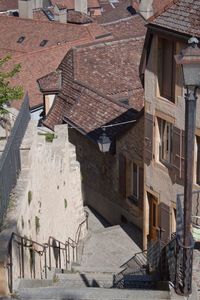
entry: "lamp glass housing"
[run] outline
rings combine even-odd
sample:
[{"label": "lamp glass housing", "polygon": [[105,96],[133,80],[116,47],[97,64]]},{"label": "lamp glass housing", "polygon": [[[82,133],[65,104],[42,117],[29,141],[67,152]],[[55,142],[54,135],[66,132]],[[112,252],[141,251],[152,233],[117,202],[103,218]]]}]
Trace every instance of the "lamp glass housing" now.
[{"label": "lamp glass housing", "polygon": [[182,64],[183,78],[184,82],[184,86],[189,87],[200,87],[200,62],[196,63],[192,63]]},{"label": "lamp glass housing", "polygon": [[105,132],[103,132],[102,136],[101,134],[98,140],[98,142],[99,148],[101,152],[108,152],[110,148],[111,142],[110,138],[107,136]]}]

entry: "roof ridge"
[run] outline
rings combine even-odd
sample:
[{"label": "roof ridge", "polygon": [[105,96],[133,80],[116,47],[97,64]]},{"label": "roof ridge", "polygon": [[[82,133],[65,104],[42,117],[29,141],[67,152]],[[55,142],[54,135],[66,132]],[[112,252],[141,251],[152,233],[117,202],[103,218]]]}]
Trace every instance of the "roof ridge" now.
[{"label": "roof ridge", "polygon": [[105,23],[100,24],[101,26],[105,26],[118,23],[122,22],[127,21],[135,17],[136,16],[131,16],[127,17],[113,21]]},{"label": "roof ridge", "polygon": [[[59,47],[57,48],[61,48],[65,46],[65,47],[70,49],[72,46],[68,44],[64,44],[60,45],[53,45],[47,48],[40,49],[27,52],[23,53],[24,56],[24,54],[27,55],[32,55],[36,53],[48,51],[53,49],[54,48]],[[16,57],[18,58],[22,56],[22,54],[18,54],[20,55],[15,55],[15,59]]]},{"label": "roof ridge", "polygon": [[44,20],[36,19],[26,18],[18,17],[18,18],[16,17],[4,15],[0,15],[0,18],[8,18],[6,19],[12,18],[12,19],[17,21],[21,20],[19,21],[24,21],[36,23],[53,24],[60,26],[67,27],[67,26],[70,27],[77,27],[80,25],[68,23],[55,22],[51,22]]},{"label": "roof ridge", "polygon": [[163,6],[165,7],[159,10],[152,16],[148,19],[147,20],[148,23],[151,23],[153,21],[163,13],[166,11],[173,5],[180,1],[181,0],[171,0],[171,2],[167,4],[165,5],[167,6]]},{"label": "roof ridge", "polygon": [[84,44],[78,45],[73,47],[73,50],[79,51],[77,50],[82,49],[90,47],[94,47],[98,45],[98,46],[102,44],[102,46],[106,46],[110,44],[114,44],[127,42],[132,40],[133,41],[139,41],[144,39],[145,37],[145,35],[141,36],[142,35],[137,36],[133,36],[125,37],[121,38],[121,37],[112,38],[108,40],[104,40],[92,41],[86,44]]}]

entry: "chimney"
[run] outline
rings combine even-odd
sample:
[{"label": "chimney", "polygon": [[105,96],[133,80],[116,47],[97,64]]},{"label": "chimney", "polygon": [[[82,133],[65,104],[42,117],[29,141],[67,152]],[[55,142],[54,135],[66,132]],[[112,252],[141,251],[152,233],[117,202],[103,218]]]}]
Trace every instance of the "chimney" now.
[{"label": "chimney", "polygon": [[140,0],[139,9],[140,14],[146,19],[150,18],[154,13],[153,10],[153,0]]},{"label": "chimney", "polygon": [[87,14],[88,12],[88,7],[87,0],[75,0],[75,11],[76,11]]},{"label": "chimney", "polygon": [[64,5],[60,4],[56,4],[54,7],[54,20],[59,22],[62,23],[67,23],[67,9]]},{"label": "chimney", "polygon": [[26,18],[33,19],[33,4],[32,0],[20,0],[18,1],[19,17],[23,18]]}]

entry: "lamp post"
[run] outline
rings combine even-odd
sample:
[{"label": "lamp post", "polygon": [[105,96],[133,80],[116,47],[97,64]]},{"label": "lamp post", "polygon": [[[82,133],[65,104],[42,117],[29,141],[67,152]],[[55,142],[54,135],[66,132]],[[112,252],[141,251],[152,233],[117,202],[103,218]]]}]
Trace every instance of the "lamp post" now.
[{"label": "lamp post", "polygon": [[[183,260],[183,264],[184,272],[188,271],[188,265],[187,250],[191,245],[191,227],[192,205],[192,194],[193,182],[194,148],[195,131],[196,123],[196,110],[197,90],[200,86],[200,50],[198,46],[199,42],[197,38],[193,37],[188,40],[188,47],[182,50],[180,54],[174,56],[177,64],[181,65],[183,74],[184,85],[186,89],[185,100],[185,158],[184,181],[184,224],[183,245],[184,249]],[[192,269],[191,274],[192,276]]]}]

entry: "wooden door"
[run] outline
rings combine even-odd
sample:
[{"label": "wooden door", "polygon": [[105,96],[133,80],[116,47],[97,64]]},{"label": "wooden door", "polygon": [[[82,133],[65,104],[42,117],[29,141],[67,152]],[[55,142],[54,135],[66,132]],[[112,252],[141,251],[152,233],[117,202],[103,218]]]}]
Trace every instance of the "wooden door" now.
[{"label": "wooden door", "polygon": [[158,221],[158,199],[154,196],[152,194],[148,193],[149,209],[149,235],[150,239],[156,240],[157,239]]}]

